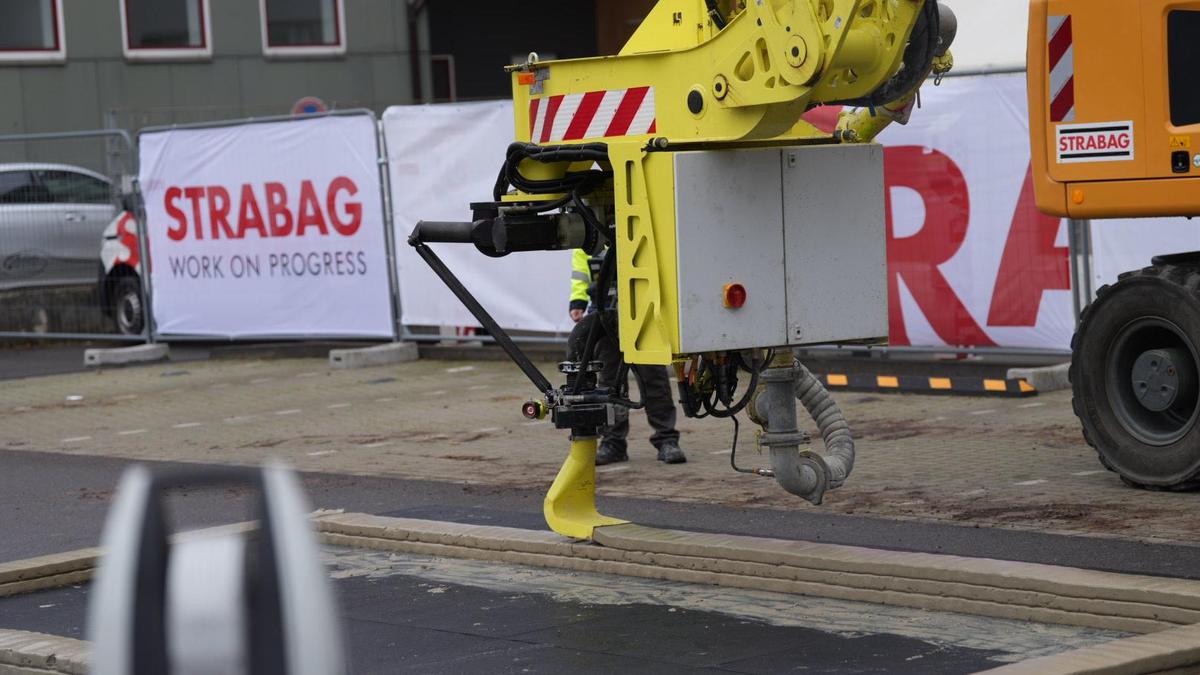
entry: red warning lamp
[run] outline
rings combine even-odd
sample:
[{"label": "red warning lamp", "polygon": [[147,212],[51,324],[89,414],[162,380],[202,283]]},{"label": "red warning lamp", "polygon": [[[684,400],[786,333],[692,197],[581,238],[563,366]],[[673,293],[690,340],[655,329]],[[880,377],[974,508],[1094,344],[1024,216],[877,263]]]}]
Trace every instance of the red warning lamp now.
[{"label": "red warning lamp", "polygon": [[728,284],[724,287],[723,298],[724,307],[728,309],[740,309],[745,305],[747,298],[747,291],[743,285],[736,283]]}]

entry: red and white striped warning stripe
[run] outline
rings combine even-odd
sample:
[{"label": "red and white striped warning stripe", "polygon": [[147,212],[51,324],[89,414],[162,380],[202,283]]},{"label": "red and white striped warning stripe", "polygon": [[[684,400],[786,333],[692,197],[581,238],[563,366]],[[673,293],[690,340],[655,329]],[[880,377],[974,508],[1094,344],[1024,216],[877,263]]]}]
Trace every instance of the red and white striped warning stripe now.
[{"label": "red and white striped warning stripe", "polygon": [[1048,17],[1048,26],[1050,82],[1051,122],[1073,122],[1076,118],[1075,107],[1074,65],[1073,48],[1072,23],[1070,15]]},{"label": "red and white striped warning stripe", "polygon": [[648,134],[656,131],[654,87],[638,87],[627,89],[590,92],[583,94],[558,95],[530,101],[531,142],[544,143],[586,139]]}]

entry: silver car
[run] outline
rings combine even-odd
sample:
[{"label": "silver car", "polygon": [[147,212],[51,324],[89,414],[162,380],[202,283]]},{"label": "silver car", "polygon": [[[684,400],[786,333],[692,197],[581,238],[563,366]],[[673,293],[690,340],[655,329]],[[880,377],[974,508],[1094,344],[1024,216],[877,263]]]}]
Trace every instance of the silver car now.
[{"label": "silver car", "polygon": [[79,167],[55,164],[0,164],[0,290],[57,286],[96,285],[100,260],[100,249],[104,230],[121,210],[112,183],[106,176]]}]

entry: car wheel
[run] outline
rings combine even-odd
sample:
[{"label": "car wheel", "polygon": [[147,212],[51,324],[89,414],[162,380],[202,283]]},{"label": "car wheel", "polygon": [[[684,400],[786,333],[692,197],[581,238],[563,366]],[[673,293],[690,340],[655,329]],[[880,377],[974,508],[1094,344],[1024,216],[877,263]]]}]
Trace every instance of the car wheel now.
[{"label": "car wheel", "polygon": [[136,277],[125,276],[119,279],[115,284],[112,295],[112,312],[117,332],[123,335],[138,335],[143,333],[145,324],[145,311],[140,283]]}]

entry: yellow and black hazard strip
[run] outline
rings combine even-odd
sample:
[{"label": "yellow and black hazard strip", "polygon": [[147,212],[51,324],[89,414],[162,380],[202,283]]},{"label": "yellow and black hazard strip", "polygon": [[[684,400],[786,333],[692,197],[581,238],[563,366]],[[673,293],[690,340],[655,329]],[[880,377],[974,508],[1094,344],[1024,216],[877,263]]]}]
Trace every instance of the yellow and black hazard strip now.
[{"label": "yellow and black hazard strip", "polygon": [[1037,395],[1037,390],[1024,379],[993,379],[974,377],[934,377],[914,375],[904,375],[896,376],[865,374],[858,375],[829,374],[819,376],[822,383],[831,391],[891,392],[904,393],[1009,397],[1025,397]]}]

